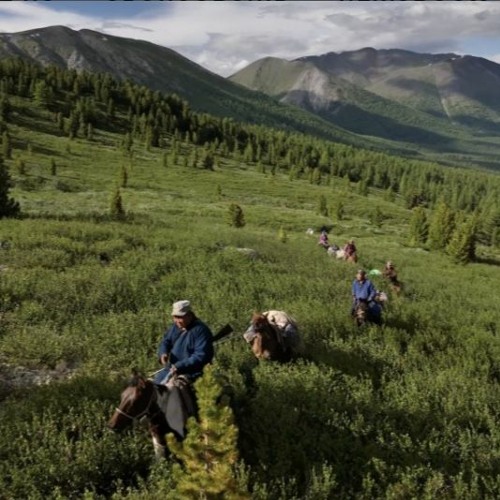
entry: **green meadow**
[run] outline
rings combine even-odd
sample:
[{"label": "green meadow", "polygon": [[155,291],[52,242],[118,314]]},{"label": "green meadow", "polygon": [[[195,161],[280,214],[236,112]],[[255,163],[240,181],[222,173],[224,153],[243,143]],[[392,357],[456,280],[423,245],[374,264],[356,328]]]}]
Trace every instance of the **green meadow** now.
[{"label": "green meadow", "polygon": [[[13,100],[16,113],[8,124],[13,157],[6,161],[13,183],[10,195],[21,204],[21,216],[0,220],[0,499],[74,499],[167,498],[176,487],[171,475],[173,459],[156,464],[146,426],[139,423],[132,432],[116,436],[105,429],[133,367],[148,375],[159,369],[155,351],[167,325],[172,301],[189,298],[197,314],[215,331],[230,322],[236,335],[217,345],[214,368],[225,381],[238,430],[239,476],[255,499],[423,499],[492,499],[500,497],[500,317],[499,313],[500,253],[498,247],[477,245],[475,262],[459,266],[444,253],[407,245],[411,212],[401,195],[388,202],[385,191],[370,187],[367,195],[360,195],[356,184],[334,175],[315,184],[303,177],[291,180],[287,170],[218,155],[213,171],[191,163],[195,145],[182,141],[176,163],[164,157],[165,149],[135,142],[129,154],[120,147],[121,134],[96,128],[92,140],[58,134],[49,112],[29,107],[21,100]],[[331,227],[329,240],[341,246],[349,239],[356,240],[361,268],[381,270],[386,260],[393,260],[405,287],[403,295],[393,297],[380,277],[373,277],[376,287],[390,294],[382,327],[356,328],[350,318],[351,286],[357,267],[330,257],[316,243],[323,224]],[[241,336],[254,310],[282,309],[296,317],[304,343],[304,357],[290,364],[257,363]],[[21,368],[50,376],[50,384],[16,384],[13,375]],[[245,226],[236,228],[227,222],[232,202],[243,208]],[[111,199],[119,185],[125,216],[111,216]],[[340,199],[345,211],[340,220],[333,214]],[[325,199],[328,215],[318,215],[318,202]],[[383,217],[375,224],[371,216],[376,208]]]}]

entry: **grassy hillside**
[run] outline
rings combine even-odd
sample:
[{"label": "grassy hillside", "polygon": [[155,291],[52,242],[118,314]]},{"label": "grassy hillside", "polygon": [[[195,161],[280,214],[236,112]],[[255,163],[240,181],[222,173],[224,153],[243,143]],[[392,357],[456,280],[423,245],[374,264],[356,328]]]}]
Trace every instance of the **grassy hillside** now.
[{"label": "grassy hillside", "polygon": [[[500,357],[497,288],[500,278],[500,254],[494,247],[478,247],[479,261],[464,267],[453,264],[446,255],[406,245],[410,212],[399,196],[392,203],[373,187],[366,197],[344,179],[333,177],[330,185],[290,179],[288,173],[221,157],[213,171],[192,166],[193,145],[182,144],[176,165],[164,161],[164,150],[133,145],[131,156],[121,150],[122,135],[95,129],[93,141],[60,136],[50,114],[38,111],[29,100],[13,99],[16,114],[9,125],[14,157],[7,161],[15,184],[10,194],[21,203],[23,217],[0,221],[0,365],[2,374],[0,412],[0,490],[5,498],[168,498],[172,493],[171,461],[155,465],[151,444],[142,425],[122,437],[103,432],[132,366],[150,374],[158,368],[155,352],[167,322],[171,301],[190,298],[198,315],[215,330],[227,322],[242,334],[253,310],[284,309],[297,318],[305,344],[305,358],[293,365],[256,364],[240,335],[216,348],[215,368],[226,379],[239,432],[239,454],[246,467],[244,477],[253,498],[478,498],[497,498],[500,494],[499,401]],[[383,328],[356,329],[348,315],[354,266],[329,258],[305,230],[331,224],[330,241],[340,244],[353,237],[359,248],[360,266],[379,269],[388,258],[394,261],[407,290],[402,297],[390,297]],[[119,221],[110,216],[110,198],[123,179],[124,167],[129,175],[121,192],[126,217]],[[49,385],[12,388],[20,369],[53,379]],[[234,201],[242,207],[247,225],[238,229],[227,225],[228,205]],[[322,196],[331,212],[340,199],[345,205],[345,217],[340,221],[316,212]],[[371,224],[376,207],[384,215],[381,224]],[[258,254],[254,260],[238,249],[251,248]],[[388,286],[375,276],[376,287],[386,291]],[[277,237],[281,228],[287,235],[285,243]],[[106,266],[99,257],[104,252],[110,259]]]}]

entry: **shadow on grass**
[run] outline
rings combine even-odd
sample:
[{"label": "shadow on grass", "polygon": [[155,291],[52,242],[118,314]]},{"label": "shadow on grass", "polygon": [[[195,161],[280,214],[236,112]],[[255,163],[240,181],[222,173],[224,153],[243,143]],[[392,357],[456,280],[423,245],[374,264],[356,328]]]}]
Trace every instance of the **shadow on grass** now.
[{"label": "shadow on grass", "polygon": [[490,265],[495,266],[500,266],[500,259],[497,259],[493,257],[476,257],[475,262],[478,263]]}]

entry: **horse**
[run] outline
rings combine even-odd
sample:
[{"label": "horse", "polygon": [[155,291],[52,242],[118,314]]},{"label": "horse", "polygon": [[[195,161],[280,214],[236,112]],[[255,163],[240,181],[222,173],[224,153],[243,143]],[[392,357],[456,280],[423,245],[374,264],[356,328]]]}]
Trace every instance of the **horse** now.
[{"label": "horse", "polygon": [[345,254],[344,252],[344,259],[348,262],[353,263],[357,263],[358,260],[356,252],[355,252],[351,254]]},{"label": "horse", "polygon": [[332,257],[334,257],[338,259],[345,259],[345,253],[343,249],[339,249],[338,247],[330,246],[327,250],[327,254]]},{"label": "horse", "polygon": [[[253,313],[250,328],[245,335],[245,339],[250,343],[252,352],[258,360],[266,360],[282,362],[289,362],[295,354],[292,343],[298,343],[298,333],[295,323],[290,319],[286,313],[279,311],[270,311],[266,313]],[[270,321],[268,316],[272,315],[286,318],[288,325],[282,327],[280,325]],[[284,338],[283,333],[288,326],[290,333],[290,342]]]},{"label": "horse", "polygon": [[[358,299],[354,306],[352,314],[355,322],[358,327],[362,326],[367,323],[373,323],[380,326],[382,323],[382,310],[380,305],[375,303],[369,305],[368,301]],[[378,314],[374,313],[375,310],[378,310]]]},{"label": "horse", "polygon": [[165,437],[167,433],[173,433],[178,440],[182,440],[185,436],[185,423],[188,417],[196,413],[192,408],[188,408],[188,413],[186,413],[185,402],[180,390],[176,387],[156,384],[137,373],[133,373],[133,376],[128,386],[122,392],[119,406],[115,410],[107,425],[109,429],[119,432],[127,428],[135,422],[144,418],[148,420],[149,430],[152,439],[156,460],[167,457],[167,445]]}]

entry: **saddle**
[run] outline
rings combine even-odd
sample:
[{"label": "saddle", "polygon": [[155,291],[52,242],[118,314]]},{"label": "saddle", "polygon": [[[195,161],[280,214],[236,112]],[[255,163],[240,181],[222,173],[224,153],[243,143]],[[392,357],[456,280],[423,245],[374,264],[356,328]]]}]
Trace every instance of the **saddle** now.
[{"label": "saddle", "polygon": [[158,406],[163,413],[169,426],[180,439],[184,439],[186,432],[186,424],[189,417],[197,415],[197,408],[195,396],[191,382],[187,377],[182,375],[173,377],[164,385],[158,386],[165,389],[158,391]]}]

